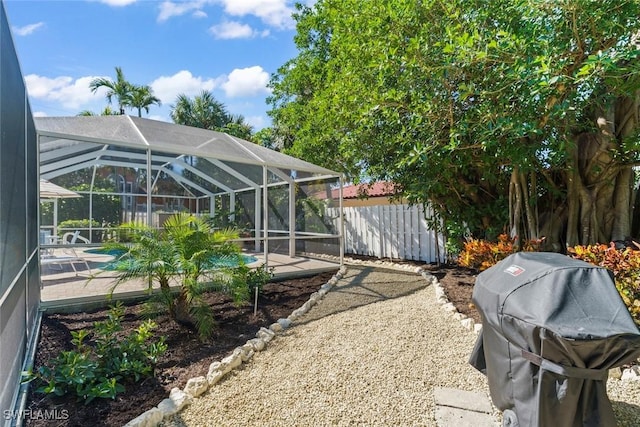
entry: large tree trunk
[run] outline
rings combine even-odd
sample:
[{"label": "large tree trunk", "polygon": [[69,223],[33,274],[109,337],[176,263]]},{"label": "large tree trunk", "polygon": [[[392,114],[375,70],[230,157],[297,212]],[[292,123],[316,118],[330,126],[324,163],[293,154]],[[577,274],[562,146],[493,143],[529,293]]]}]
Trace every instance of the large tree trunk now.
[{"label": "large tree trunk", "polygon": [[[633,136],[639,126],[637,98],[619,98],[611,108],[598,111],[594,115],[594,122],[597,126],[597,131],[580,133],[569,141],[566,167],[564,171],[564,196],[549,197],[540,218],[540,236],[546,238],[547,249],[564,250],[563,246],[574,246],[580,244],[608,243],[613,240],[625,240],[632,236],[632,229],[635,175],[632,166],[625,164],[623,145],[625,139]],[[530,178],[528,188],[518,170],[514,167],[510,187],[511,228],[521,234],[520,229],[526,225],[530,236],[535,236],[535,218],[530,218],[537,213],[534,209],[527,210],[527,188],[532,196],[536,194],[534,181]],[[565,239],[559,236],[564,227]]]},{"label": "large tree trunk", "polygon": [[538,219],[538,214],[534,200],[537,196],[538,191],[536,174],[531,172],[528,176],[524,173],[516,166],[512,172],[509,189],[510,221],[510,232],[512,237],[517,236],[516,246],[521,247],[524,242],[528,240],[536,240],[539,238]]}]

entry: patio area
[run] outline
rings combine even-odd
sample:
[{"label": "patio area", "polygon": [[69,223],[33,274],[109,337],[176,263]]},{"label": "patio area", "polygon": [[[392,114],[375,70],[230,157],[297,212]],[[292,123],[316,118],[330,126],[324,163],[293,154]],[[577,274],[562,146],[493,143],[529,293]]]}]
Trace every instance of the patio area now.
[{"label": "patio area", "polygon": [[[86,249],[76,248],[76,254],[87,262],[92,271],[87,271],[85,264],[81,262],[76,263],[77,275],[69,263],[65,262],[58,265],[50,264],[41,266],[41,308],[47,312],[78,311],[85,310],[106,305],[106,298],[113,285],[116,273],[112,271],[104,271],[100,269],[106,263],[113,259],[110,255],[99,254],[90,252]],[[291,257],[281,254],[269,253],[268,258],[268,265],[274,268],[274,280],[313,275],[322,272],[335,270],[339,268],[338,263],[313,258],[299,257]],[[138,300],[146,297],[146,284],[141,280],[134,280],[119,285],[113,295],[113,299],[128,300]],[[265,262],[263,253],[248,253],[244,254],[254,256],[258,260],[248,266],[255,267],[262,266]]]}]

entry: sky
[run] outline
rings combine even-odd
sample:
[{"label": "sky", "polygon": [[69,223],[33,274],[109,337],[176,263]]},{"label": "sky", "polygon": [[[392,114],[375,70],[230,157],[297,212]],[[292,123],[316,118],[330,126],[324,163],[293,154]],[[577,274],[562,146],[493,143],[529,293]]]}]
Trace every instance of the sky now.
[{"label": "sky", "polygon": [[[143,109],[142,117],[171,122],[170,111],[180,93],[192,98],[204,90],[211,91],[217,100],[222,102],[231,114],[242,115],[255,131],[271,125],[266,98],[270,94],[267,85],[272,73],[298,54],[293,41],[296,29],[290,14],[294,11],[294,0],[206,0],[184,1],[122,0],[3,0],[21,68],[28,89],[30,106],[34,116],[74,116],[87,109],[99,115],[108,104],[103,88],[92,94],[88,84],[96,77],[116,78],[115,66],[121,67],[126,80],[137,85],[149,85],[163,105],[151,105],[148,115]],[[137,110],[127,110],[127,114],[137,115]],[[117,102],[114,98],[112,108],[117,110]]]}]

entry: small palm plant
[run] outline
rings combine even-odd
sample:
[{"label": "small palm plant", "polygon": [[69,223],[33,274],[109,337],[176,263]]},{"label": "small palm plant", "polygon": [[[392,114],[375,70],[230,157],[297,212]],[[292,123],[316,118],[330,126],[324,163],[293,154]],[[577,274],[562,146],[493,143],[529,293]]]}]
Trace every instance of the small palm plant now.
[{"label": "small palm plant", "polygon": [[131,244],[108,243],[104,248],[123,252],[114,265],[118,274],[111,293],[122,283],[129,280],[142,278],[146,279],[149,293],[157,283],[160,289],[149,302],[148,307],[152,312],[162,306],[177,323],[196,329],[201,338],[205,339],[213,333],[214,323],[212,310],[203,298],[205,291],[216,290],[232,296],[237,304],[249,299],[249,290],[242,270],[236,270],[231,261],[243,264],[239,246],[231,241],[238,237],[238,233],[232,229],[213,231],[211,226],[204,218],[184,213],[178,213],[165,221],[163,230],[157,230],[151,227],[129,224],[120,226],[130,230]]}]

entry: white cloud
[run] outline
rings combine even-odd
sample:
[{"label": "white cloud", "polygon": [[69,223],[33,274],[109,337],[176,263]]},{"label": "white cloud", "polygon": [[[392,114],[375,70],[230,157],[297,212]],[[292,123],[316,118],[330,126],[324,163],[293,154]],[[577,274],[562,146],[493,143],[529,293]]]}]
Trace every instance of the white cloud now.
[{"label": "white cloud", "polygon": [[228,75],[227,80],[221,86],[227,96],[231,98],[238,97],[246,97],[255,96],[261,94],[269,93],[267,86],[269,79],[269,75],[260,65],[241,69],[235,69]]},{"label": "white cloud", "polygon": [[192,15],[195,18],[204,18],[208,17],[207,13],[201,10],[197,10],[193,12]]},{"label": "white cloud", "polygon": [[250,117],[245,117],[245,121],[254,128],[254,132],[268,126],[269,124],[265,118],[264,116],[248,116]]},{"label": "white cloud", "polygon": [[30,98],[59,102],[64,108],[77,109],[95,100],[97,96],[104,96],[105,90],[100,88],[94,95],[89,88],[89,84],[95,77],[92,76],[82,77],[75,80],[67,76],[63,76],[52,78],[31,74],[24,77],[27,88]]},{"label": "white cloud", "polygon": [[235,21],[225,21],[220,24],[210,27],[209,31],[216,39],[234,39],[251,38],[259,36],[264,37],[269,36],[269,31],[258,32],[251,28],[251,26]]},{"label": "white cloud", "polygon": [[[222,6],[226,14],[233,16],[242,16],[251,15],[257,17],[267,25],[281,29],[291,29],[295,28],[295,24],[291,16],[294,10],[286,3],[292,3],[292,0],[196,0],[184,1],[164,0],[159,7],[159,14],[157,18],[158,22],[163,22],[175,16],[182,16],[190,13],[195,17],[205,17],[208,15],[202,10],[206,5],[214,3]],[[111,1],[128,1],[126,0],[108,0]],[[269,33],[262,32],[263,37]],[[308,3],[313,1],[307,0]]]},{"label": "white cloud", "polygon": [[102,3],[106,4],[110,6],[119,7],[126,6],[134,3],[138,0],[98,0]]},{"label": "white cloud", "polygon": [[230,15],[237,16],[253,15],[259,18],[268,25],[284,29],[291,29],[295,27],[294,22],[291,16],[293,9],[287,5],[287,0],[219,0],[223,5],[226,13]]},{"label": "white cloud", "polygon": [[39,111],[37,111],[32,113],[32,115],[35,117],[47,117],[48,115],[47,113]]},{"label": "white cloud", "polygon": [[13,27],[13,34],[17,35],[18,36],[26,36],[34,33],[37,29],[45,27],[43,22],[39,22],[37,23],[28,25],[21,27]]},{"label": "white cloud", "polygon": [[190,13],[197,17],[207,16],[201,9],[206,2],[201,0],[182,2],[175,2],[167,0],[160,3],[160,12],[157,18],[158,22],[163,22],[175,16],[181,16]]},{"label": "white cloud", "polygon": [[150,85],[153,90],[155,95],[161,100],[163,104],[172,105],[179,94],[184,94],[188,96],[192,96],[199,95],[203,90],[210,91],[219,86],[223,82],[222,78],[212,79],[205,79],[201,77],[196,77],[186,70],[182,70],[171,76],[162,76],[153,81]]}]

